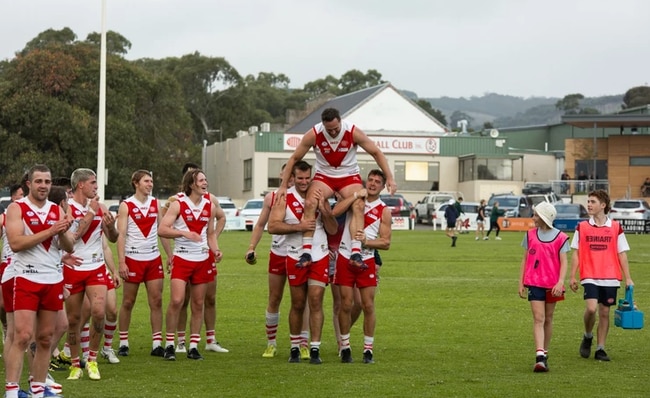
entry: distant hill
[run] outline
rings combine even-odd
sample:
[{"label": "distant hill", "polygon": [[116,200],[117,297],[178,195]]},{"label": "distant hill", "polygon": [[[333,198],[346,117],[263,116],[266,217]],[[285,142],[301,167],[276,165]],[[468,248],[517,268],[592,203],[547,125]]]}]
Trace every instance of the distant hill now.
[{"label": "distant hill", "polygon": [[[549,97],[534,97],[526,98],[492,93],[480,97],[474,96],[467,98],[454,98],[450,97],[432,98],[423,98],[431,103],[432,107],[443,112],[450,122],[452,114],[457,111],[462,112],[472,118],[470,127],[476,130],[481,130],[484,122],[490,122],[496,127],[513,127],[559,123],[562,112],[555,108],[555,104],[563,98]],[[623,94],[617,95],[585,98],[581,103],[583,108],[594,108],[603,113],[612,113],[621,109]],[[417,95],[412,92],[404,92],[409,98],[418,99]]]}]

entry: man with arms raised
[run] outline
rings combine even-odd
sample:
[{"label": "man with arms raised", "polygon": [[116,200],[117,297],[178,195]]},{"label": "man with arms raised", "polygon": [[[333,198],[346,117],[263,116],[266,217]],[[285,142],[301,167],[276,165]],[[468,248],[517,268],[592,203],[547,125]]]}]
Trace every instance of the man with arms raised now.
[{"label": "man with arms raised", "polygon": [[[318,202],[315,196],[317,191],[327,198],[338,192],[344,199],[352,196],[363,187],[356,155],[358,145],[374,158],[386,177],[386,184],[391,195],[396,192],[397,187],[385,156],[366,134],[349,121],[341,119],[339,111],[333,108],[327,108],[322,113],[321,122],[305,133],[300,143],[290,158],[284,171],[279,196],[283,195],[286,190],[289,176],[295,163],[303,158],[306,153],[313,147],[316,155],[316,171],[305,202],[305,212],[304,217],[308,220],[314,220]],[[298,262],[298,266],[308,266],[312,260],[311,251],[313,244],[313,231],[307,231],[303,234],[302,245],[302,252]],[[361,242],[355,239],[353,233],[350,262],[353,266],[364,267],[361,257]],[[353,232],[363,228],[363,214],[354,209],[353,217],[350,224]],[[362,206],[354,206],[353,208],[361,210]]]},{"label": "man with arms raised", "polygon": [[161,257],[158,246],[158,200],[151,195],[153,187],[153,178],[151,172],[144,170],[138,170],[132,174],[131,186],[135,189],[135,193],[120,204],[118,215],[118,230],[119,234],[117,245],[120,277],[124,280],[122,305],[119,314],[120,350],[124,356],[129,352],[128,335],[132,312],[137,296],[140,284],[144,283],[146,289],[150,311],[150,320],[152,332],[152,348],[151,355],[162,357],[164,353],[162,346],[162,296],[164,275]]},{"label": "man with arms raised", "polygon": [[[334,234],[337,228],[336,220],[331,215],[330,205],[320,191],[315,192],[315,199],[319,205],[319,210],[326,216],[327,222],[324,226],[319,214],[314,220],[304,220],[304,205],[311,178],[311,166],[303,161],[298,161],[293,168],[294,186],[287,191],[285,196],[277,197],[271,212],[268,229],[271,234],[286,235],[287,256],[286,269],[290,287],[291,305],[289,320],[291,347],[289,362],[300,362],[300,334],[303,321],[303,314],[306,303],[309,304],[311,341],[310,346],[310,364],[322,364],[320,356],[320,342],[323,323],[323,315],[322,302],[328,279],[329,250],[327,244],[327,233]],[[306,266],[298,266],[297,261],[301,245],[303,231],[314,231],[314,243],[313,260]]]},{"label": "man with arms raised", "polygon": [[69,230],[72,222],[56,204],[47,200],[52,183],[50,170],[44,165],[35,165],[29,170],[27,184],[29,191],[29,196],[9,205],[6,216],[7,238],[13,254],[12,263],[16,272],[12,301],[14,305],[14,339],[5,359],[5,370],[6,376],[5,397],[17,398],[24,354],[30,342],[35,337],[36,349],[31,371],[33,378],[31,385],[32,397],[43,398],[50,356],[50,351],[57,318],[57,312],[63,308],[63,280],[60,248],[68,252],[73,252],[73,237]]},{"label": "man with arms raised", "polygon": [[110,242],[116,242],[118,235],[115,225],[115,219],[105,205],[99,201],[97,194],[97,179],[94,171],[84,168],[74,170],[71,176],[72,197],[69,201],[68,213],[78,224],[74,237],[75,241],[74,248],[75,255],[82,258],[82,264],[74,268],[69,266],[64,267],[65,286],[71,293],[65,303],[69,323],[68,342],[70,346],[72,363],[68,380],[79,380],[83,374],[80,359],[80,342],[82,307],[85,294],[90,302],[91,324],[88,360],[85,367],[90,379],[97,380],[101,378],[97,363],[97,357],[103,333],[106,303],[107,279],[102,237],[105,233]]}]

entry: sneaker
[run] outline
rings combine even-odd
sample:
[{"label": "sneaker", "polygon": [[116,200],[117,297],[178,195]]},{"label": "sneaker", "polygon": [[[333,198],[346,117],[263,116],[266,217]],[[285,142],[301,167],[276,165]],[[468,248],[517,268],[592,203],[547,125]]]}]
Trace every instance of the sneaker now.
[{"label": "sneaker", "polygon": [[177,353],[185,353],[187,352],[186,347],[184,342],[182,342],[178,344],[175,351]]},{"label": "sneaker", "polygon": [[203,358],[200,354],[197,348],[192,348],[188,351],[187,356],[188,359],[197,360],[203,360]]},{"label": "sneaker", "polygon": [[311,358],[309,348],[306,346],[301,346],[300,349],[300,358],[303,360],[308,360]]},{"label": "sneaker", "polygon": [[72,366],[71,368],[70,366],[70,373],[67,379],[68,380],[77,380],[81,379],[83,375],[83,371],[81,368]]},{"label": "sneaker", "polygon": [[159,357],[163,357],[165,353],[165,351],[163,347],[161,346],[156,346],[158,347],[153,348],[150,354],[152,356]]},{"label": "sneaker", "polygon": [[548,370],[547,357],[543,355],[539,355],[537,356],[536,357],[536,363],[535,363],[533,371],[537,373],[542,372],[548,372]]},{"label": "sneaker", "polygon": [[591,352],[591,348],[593,339],[593,337],[589,338],[583,336],[583,339],[581,343],[579,351],[582,358],[589,358]]},{"label": "sneaker", "polygon": [[322,361],[319,354],[319,348],[313,347],[310,350],[310,364],[322,364]]},{"label": "sneaker", "polygon": [[100,352],[101,356],[106,359],[107,359],[109,363],[114,364],[120,363],[119,359],[116,355],[113,349],[111,348],[104,347]]},{"label": "sneaker", "polygon": [[62,385],[56,382],[52,376],[48,373],[46,377],[46,386],[50,388],[54,393],[61,394],[62,392]]},{"label": "sneaker", "polygon": [[489,236],[488,238],[487,236],[482,239],[484,240],[489,240]]},{"label": "sneaker", "polygon": [[44,385],[44,390],[43,397],[46,398],[63,398],[63,395],[54,391],[49,387],[46,385],[45,387]]},{"label": "sneaker", "polygon": [[351,352],[351,348],[347,347],[349,348],[342,349],[340,353],[341,361],[343,363],[351,363],[353,362]]},{"label": "sneaker", "polygon": [[68,370],[68,366],[61,363],[59,361],[57,358],[51,358],[48,370],[49,372],[58,371],[64,371]]},{"label": "sneaker", "polygon": [[501,237],[497,237],[499,236],[495,237],[495,240],[500,240],[498,241],[502,240]]},{"label": "sneaker", "polygon": [[268,344],[268,345],[262,356],[262,357],[267,358],[272,358],[276,356],[277,352],[277,348],[276,346],[272,344]]},{"label": "sneaker", "polygon": [[28,392],[23,390],[19,390],[18,393],[18,398],[30,398],[31,396],[32,395]]},{"label": "sneaker", "polygon": [[176,360],[174,347],[173,345],[169,345],[165,348],[163,358],[168,361],[174,361]]},{"label": "sneaker", "polygon": [[349,265],[362,269],[368,269],[367,265],[363,262],[363,259],[360,253],[353,253],[350,257],[349,261]]},{"label": "sneaker", "polygon": [[371,364],[375,363],[374,359],[373,358],[373,352],[370,350],[365,350],[363,353],[363,363],[367,364]]},{"label": "sneaker", "polygon": [[291,348],[289,360],[290,363],[300,363],[300,350],[298,347],[294,347],[292,348]]},{"label": "sneaker", "polygon": [[594,356],[595,360],[602,361],[610,361],[610,359],[606,352],[605,353],[604,349],[599,349],[595,351],[595,355]]},{"label": "sneaker", "polygon": [[479,241],[479,237],[475,237],[475,240],[478,241]]},{"label": "sneaker", "polygon": [[67,355],[62,351],[60,351],[57,357],[56,356],[57,361],[61,364],[67,365],[71,365],[71,357]]},{"label": "sneaker", "polygon": [[224,348],[217,342],[214,343],[206,344],[205,349],[207,351],[209,351],[221,353],[228,353],[229,351],[228,349]]},{"label": "sneaker", "polygon": [[122,356],[128,356],[129,354],[129,346],[123,345],[119,347],[117,355]]},{"label": "sneaker", "polygon": [[307,253],[303,253],[299,258],[295,266],[298,268],[302,268],[310,266],[312,262],[312,259],[311,254]]},{"label": "sneaker", "polygon": [[92,380],[100,380],[101,378],[98,368],[98,363],[95,361],[89,361],[88,363],[87,361],[85,368],[88,374],[88,377]]}]

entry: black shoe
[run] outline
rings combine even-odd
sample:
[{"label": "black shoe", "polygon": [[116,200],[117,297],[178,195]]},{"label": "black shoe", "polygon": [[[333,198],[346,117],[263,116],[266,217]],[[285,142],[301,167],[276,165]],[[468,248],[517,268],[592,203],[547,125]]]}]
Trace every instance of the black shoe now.
[{"label": "black shoe", "polygon": [[313,347],[310,350],[310,364],[322,364],[322,361],[319,355],[319,348]]},{"label": "black shoe", "polygon": [[599,349],[595,351],[595,355],[594,356],[595,360],[602,361],[610,361],[610,359],[606,352],[605,353],[604,349]]},{"label": "black shoe", "polygon": [[341,362],[344,363],[351,363],[353,362],[350,348],[346,348],[342,350],[341,351]]},{"label": "black shoe", "polygon": [[540,355],[536,356],[536,362],[533,371],[537,373],[540,372],[548,372],[548,368],[547,357],[544,355]]},{"label": "black shoe", "polygon": [[68,365],[63,364],[56,358],[51,358],[49,366],[49,370],[50,372],[55,371],[63,371],[68,370]]},{"label": "black shoe", "polygon": [[290,363],[300,363],[300,351],[299,347],[294,347],[292,348],[291,348],[289,360]]},{"label": "black shoe", "polygon": [[455,247],[456,245],[457,236],[453,236],[452,238],[452,242],[451,247]]},{"label": "black shoe", "polygon": [[589,358],[589,357],[591,353],[591,349],[593,338],[593,337],[589,338],[585,337],[584,336],[580,346],[580,351],[579,349],[580,355],[584,358]]},{"label": "black shoe", "polygon": [[354,253],[350,256],[349,263],[350,266],[362,269],[368,269],[367,265],[363,262],[363,259],[360,253]]},{"label": "black shoe", "polygon": [[169,361],[175,361],[176,359],[174,346],[172,345],[168,345],[164,350],[164,352],[163,359]]},{"label": "black shoe", "polygon": [[129,354],[129,346],[123,345],[121,347],[120,345],[117,355],[120,356],[128,356]]},{"label": "black shoe", "polygon": [[373,356],[373,352],[370,350],[365,350],[363,354],[363,363],[368,364],[373,364],[374,362]]},{"label": "black shoe", "polygon": [[187,356],[188,359],[197,360],[203,360],[203,358],[200,354],[197,348],[192,348],[188,351]]},{"label": "black shoe", "polygon": [[312,262],[312,259],[311,254],[307,253],[303,253],[299,258],[297,262],[296,263],[296,267],[298,268],[302,268],[310,266]]},{"label": "black shoe", "polygon": [[165,350],[161,347],[163,346],[157,346],[156,348],[152,349],[150,356],[160,357],[164,357],[165,353]]}]

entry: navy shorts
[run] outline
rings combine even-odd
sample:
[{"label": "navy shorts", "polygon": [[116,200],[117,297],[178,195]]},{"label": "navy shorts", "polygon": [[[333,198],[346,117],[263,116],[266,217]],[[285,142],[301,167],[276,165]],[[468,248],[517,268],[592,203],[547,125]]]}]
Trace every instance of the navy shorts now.
[{"label": "navy shorts", "polygon": [[557,297],[552,295],[552,289],[541,288],[534,286],[527,286],[528,290],[528,301],[543,301],[548,303],[552,303],[564,300],[564,291],[561,296]]},{"label": "navy shorts", "polygon": [[583,285],[584,290],[583,299],[597,299],[597,303],[607,306],[612,306],[616,304],[616,300],[618,287],[600,286],[593,284],[588,283]]}]

